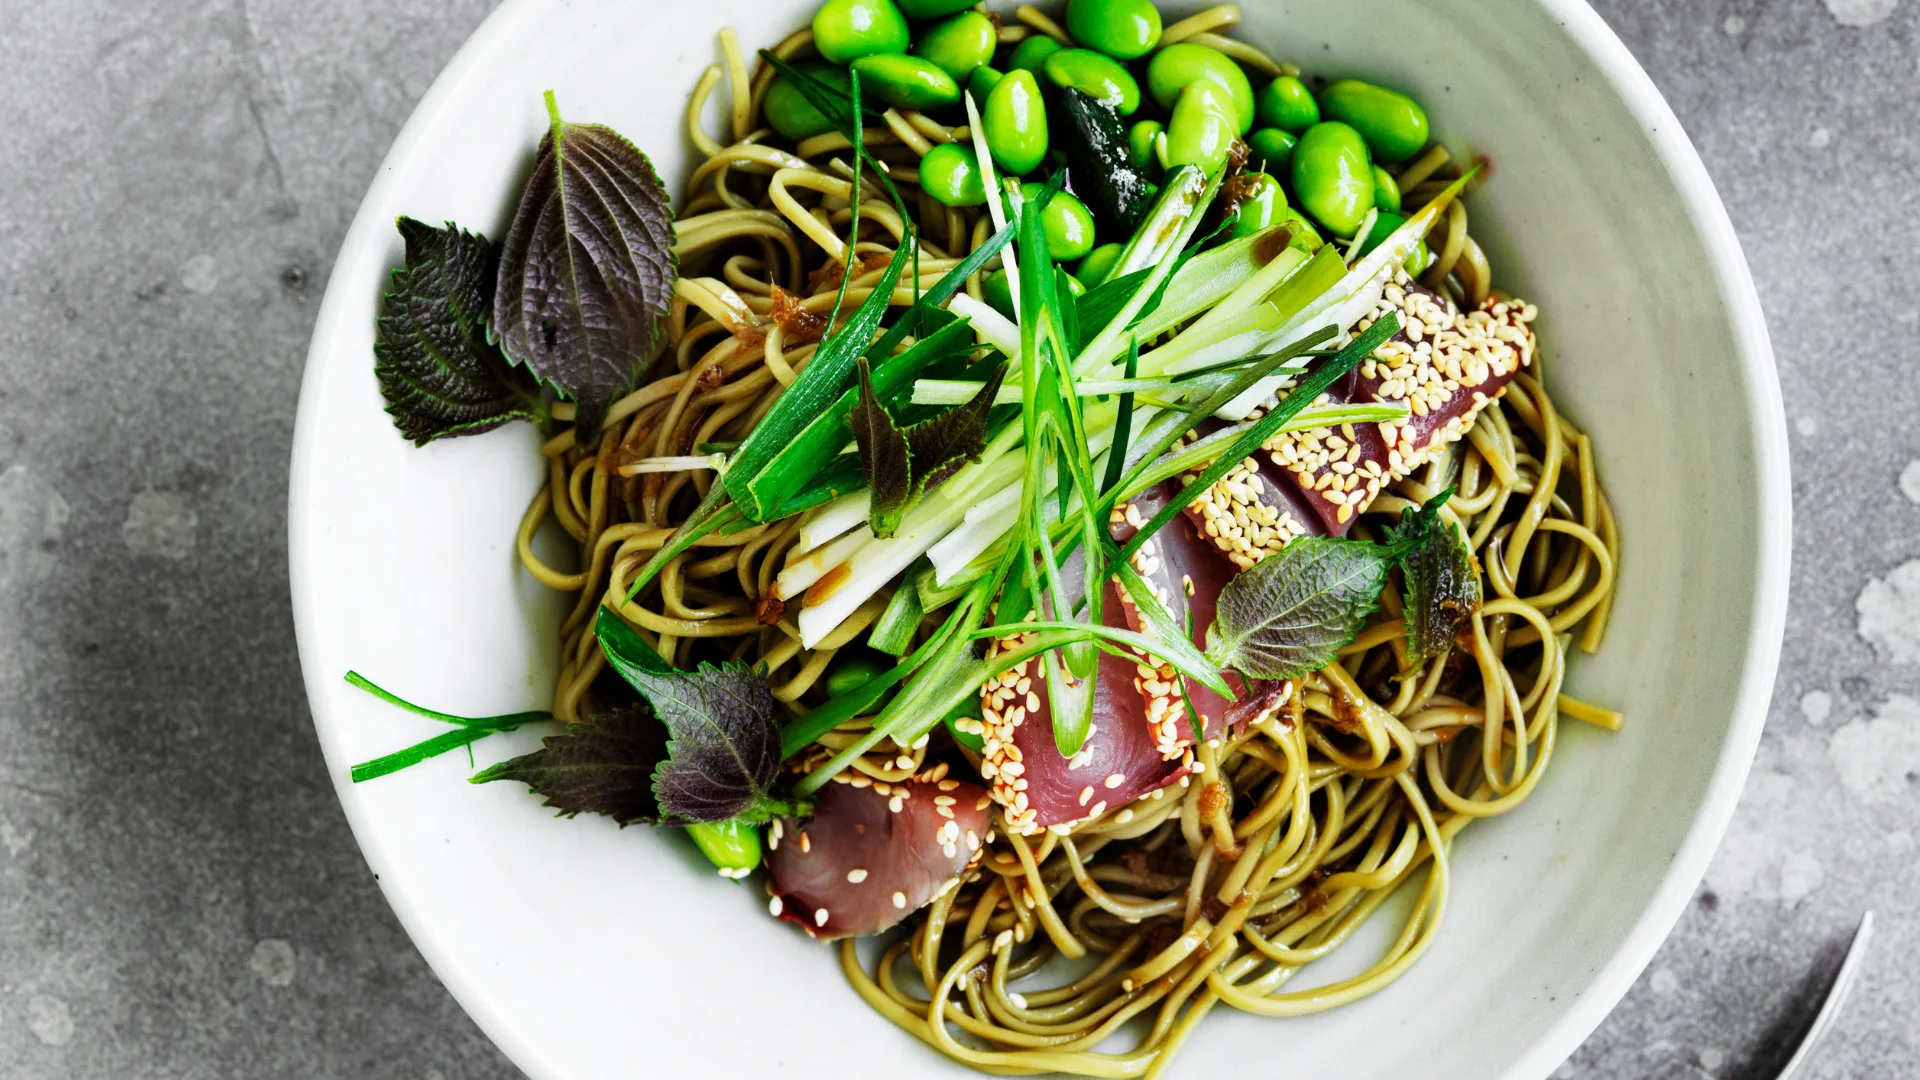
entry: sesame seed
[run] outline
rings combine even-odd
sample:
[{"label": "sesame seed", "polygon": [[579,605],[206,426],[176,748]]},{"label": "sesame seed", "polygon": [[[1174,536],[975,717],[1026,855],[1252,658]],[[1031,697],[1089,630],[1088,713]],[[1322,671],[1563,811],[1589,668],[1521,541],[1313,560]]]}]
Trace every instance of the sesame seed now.
[{"label": "sesame seed", "polygon": [[768,907],[771,915],[777,918],[782,915],[784,908],[783,901],[780,896],[776,895],[770,898]]},{"label": "sesame seed", "polygon": [[846,878],[849,883],[860,883],[867,879],[868,872],[865,868],[856,868],[848,871]]},{"label": "sesame seed", "polygon": [[829,919],[829,911],[825,908],[818,908],[814,914],[814,921],[816,926],[823,928]]},{"label": "sesame seed", "polygon": [[906,906],[906,898],[903,892],[897,891],[892,894],[892,905],[898,909],[904,909]]}]

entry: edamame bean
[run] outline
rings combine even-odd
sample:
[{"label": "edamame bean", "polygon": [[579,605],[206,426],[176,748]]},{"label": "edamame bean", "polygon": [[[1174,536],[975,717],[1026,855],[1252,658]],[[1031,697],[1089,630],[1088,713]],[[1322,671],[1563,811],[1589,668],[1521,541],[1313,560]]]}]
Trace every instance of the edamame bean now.
[{"label": "edamame bean", "polygon": [[833,63],[844,64],[863,56],[885,54],[905,54],[909,44],[909,30],[904,16],[892,0],[826,0],[814,17],[813,26],[816,47],[822,57]]},{"label": "edamame bean", "polygon": [[984,205],[986,197],[983,178],[973,146],[963,143],[937,145],[920,162],[919,174],[922,188],[937,201],[948,206],[964,207]]},{"label": "edamame bean", "polygon": [[1150,96],[1163,108],[1171,109],[1182,90],[1196,82],[1205,81],[1215,83],[1228,94],[1234,106],[1237,123],[1235,134],[1244,134],[1251,130],[1255,115],[1255,101],[1250,81],[1237,63],[1216,49],[1181,41],[1163,48],[1154,55],[1148,66],[1147,79]]},{"label": "edamame bean", "polygon": [[1366,145],[1357,131],[1342,122],[1328,121],[1315,125],[1300,137],[1291,158],[1292,187],[1303,208],[1334,235],[1350,238],[1373,206],[1373,180]]},{"label": "edamame bean", "polygon": [[[1065,190],[1054,194],[1042,211],[1042,220],[1050,256],[1057,261],[1069,261],[1087,257],[1094,245],[1095,225],[1092,215],[1078,198]],[[1030,203],[1041,195],[1043,184],[1029,183],[1022,187],[1023,197]]]},{"label": "edamame bean", "polygon": [[992,90],[1005,75],[988,65],[983,64],[973,70],[969,77],[967,90],[976,101],[976,105],[983,105]]},{"label": "edamame bean", "polygon": [[1043,70],[1051,82],[1062,88],[1076,88],[1091,97],[1114,107],[1120,116],[1129,116],[1137,110],[1140,102],[1140,88],[1133,76],[1119,63],[1103,54],[1088,49],[1062,49],[1047,56],[1043,63]]},{"label": "edamame bean", "polygon": [[1147,54],[1159,43],[1163,28],[1160,12],[1150,0],[1069,0],[1066,12],[1067,28],[1072,37],[1081,44],[1122,60],[1131,60]]},{"label": "edamame bean", "polygon": [[1301,134],[1321,119],[1320,107],[1304,83],[1296,77],[1283,76],[1275,79],[1261,90],[1256,100],[1257,119],[1260,124],[1296,135]]},{"label": "edamame bean", "polygon": [[[763,104],[763,111],[768,124],[787,139],[798,142],[835,130],[834,124],[823,114],[784,76],[776,76],[769,85]],[[850,90],[850,78],[846,69],[822,64],[802,66],[801,71],[842,91]]]},{"label": "edamame bean", "polygon": [[[1361,247],[1362,256],[1370,253],[1384,242],[1408,220],[1400,213],[1383,210],[1375,216],[1374,223]],[[1418,277],[1433,261],[1432,252],[1422,240],[1402,263],[1409,276]]]},{"label": "edamame bean", "polygon": [[1237,201],[1237,214],[1231,235],[1236,238],[1252,235],[1276,223],[1276,219],[1288,208],[1284,193],[1280,185],[1272,176],[1258,172],[1247,172],[1229,182],[1233,196]]},{"label": "edamame bean", "polygon": [[995,85],[987,99],[982,119],[987,143],[994,162],[1009,174],[1022,175],[1037,167],[1046,155],[1048,140],[1046,109],[1038,84],[1031,71],[1017,70],[1009,73]]},{"label": "edamame bean", "polygon": [[913,50],[914,54],[936,65],[957,81],[963,79],[991,59],[997,43],[995,26],[988,17],[976,11],[967,11],[937,25],[923,35]]},{"label": "edamame bean", "polygon": [[1020,42],[1014,49],[1009,58],[1009,70],[1023,70],[1038,75],[1042,73],[1044,61],[1054,53],[1062,51],[1064,47],[1052,38],[1036,34]]},{"label": "edamame bean", "polygon": [[1164,133],[1165,125],[1153,120],[1145,120],[1134,124],[1129,131],[1129,159],[1133,166],[1150,174],[1157,172],[1163,167],[1155,147],[1156,140]]},{"label": "edamame bean", "polygon": [[1260,128],[1247,135],[1247,141],[1250,151],[1250,164],[1257,168],[1273,173],[1284,175],[1288,167],[1297,139],[1294,135],[1278,128]]},{"label": "edamame bean", "polygon": [[758,867],[761,861],[761,845],[758,827],[730,820],[719,824],[694,823],[686,826],[686,832],[712,864],[730,876],[742,876]]},{"label": "edamame bean", "polygon": [[913,18],[926,19],[940,18],[963,11],[974,6],[976,0],[896,0],[905,14]]},{"label": "edamame bean", "polygon": [[1010,320],[1017,320],[1018,316],[1013,297],[1011,281],[1005,269],[991,273],[983,283],[983,296],[988,305]]},{"label": "edamame bean", "polygon": [[882,673],[883,669],[879,663],[867,656],[856,656],[850,659],[837,661],[829,673],[826,682],[826,689],[829,697],[836,697],[856,690]]},{"label": "edamame bean", "polygon": [[1096,288],[1107,281],[1113,268],[1118,262],[1124,250],[1125,245],[1120,243],[1109,243],[1095,248],[1076,268],[1075,275],[1089,288]]},{"label": "edamame bean", "polygon": [[917,57],[895,54],[877,54],[856,59],[851,66],[861,76],[863,92],[870,92],[890,104],[911,109],[932,109],[958,104],[960,97],[959,87],[952,76],[931,62]]},{"label": "edamame bean", "polygon": [[1376,159],[1391,163],[1403,162],[1426,146],[1429,135],[1428,119],[1420,105],[1405,95],[1368,83],[1350,79],[1334,82],[1322,92],[1320,103],[1327,118],[1347,124],[1359,133]]},{"label": "edamame bean", "polygon": [[1235,109],[1226,92],[1210,81],[1201,81],[1189,85],[1175,101],[1166,134],[1166,163],[1169,168],[1194,164],[1209,176],[1219,173],[1224,165],[1235,137]]},{"label": "edamame bean", "polygon": [[1376,164],[1372,170],[1375,194],[1374,201],[1376,207],[1384,212],[1400,213],[1403,209],[1400,189],[1395,178]]}]

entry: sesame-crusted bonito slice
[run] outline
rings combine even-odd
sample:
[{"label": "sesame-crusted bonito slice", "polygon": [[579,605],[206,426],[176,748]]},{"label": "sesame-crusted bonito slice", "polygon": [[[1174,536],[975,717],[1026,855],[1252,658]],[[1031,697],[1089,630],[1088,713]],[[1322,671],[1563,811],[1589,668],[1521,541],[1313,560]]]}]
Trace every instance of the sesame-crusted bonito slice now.
[{"label": "sesame-crusted bonito slice", "polygon": [[1531,363],[1536,343],[1531,324],[1538,310],[1524,301],[1489,299],[1478,309],[1460,314],[1446,298],[1414,283],[1399,271],[1372,316],[1360,322],[1357,332],[1392,310],[1400,312],[1404,328],[1315,403],[1407,403],[1412,415],[1403,423],[1341,425],[1338,429],[1287,433],[1266,444],[1261,453],[1286,472],[1316,511],[1330,533],[1343,536],[1385,485],[1427,463],[1438,451],[1463,436],[1483,408],[1501,394],[1517,372]]},{"label": "sesame-crusted bonito slice", "polygon": [[[1176,518],[1142,545],[1131,562],[1178,624],[1190,627],[1193,644],[1204,650],[1207,631],[1213,622],[1218,595],[1236,570],[1221,550],[1199,534],[1190,505],[1187,517]],[[1202,685],[1188,681],[1184,684],[1209,740],[1223,736],[1229,727],[1243,727],[1286,701],[1286,684],[1258,681],[1248,684],[1236,672],[1221,672],[1236,696],[1233,702]],[[1152,685],[1148,679],[1170,688],[1163,706],[1160,697],[1149,697],[1149,723],[1164,756],[1176,756],[1194,743],[1191,724],[1181,699],[1182,684],[1172,666],[1160,662],[1150,676],[1142,670],[1143,687]],[[1136,502],[1115,509],[1113,531],[1129,538],[1145,520],[1177,492],[1180,485],[1169,481],[1151,490]],[[1137,631],[1152,633],[1129,596],[1121,599],[1130,626]]]},{"label": "sesame-crusted bonito slice", "polygon": [[821,939],[869,935],[885,930],[958,883],[962,874],[979,858],[989,827],[988,794],[980,785],[945,777],[943,765],[907,782],[888,784],[842,773],[819,791],[814,816],[805,820],[777,819],[771,827],[766,861],[770,873],[771,911]]},{"label": "sesame-crusted bonito slice", "polygon": [[[1071,759],[1061,756],[1054,741],[1050,708],[1038,658],[1031,659],[983,687],[982,707],[985,747],[981,768],[1009,828],[1024,835],[1095,816],[1157,790],[1184,775],[1191,757],[1166,760],[1147,724],[1149,695],[1140,676],[1141,664],[1102,652],[1097,667],[1093,723],[1081,750]],[[1110,627],[1126,625],[1118,592],[1108,583],[1102,619]],[[1016,635],[994,643],[994,654],[1018,648],[1026,635]],[[1161,710],[1175,703],[1164,688],[1158,695]]]},{"label": "sesame-crusted bonito slice", "polygon": [[[1197,531],[1238,570],[1248,569],[1267,556],[1278,552],[1299,535],[1325,535],[1325,525],[1293,479],[1265,453],[1257,452],[1234,466],[1227,474],[1187,505],[1185,512]],[[1195,427],[1195,438],[1203,438],[1227,425],[1210,417]],[[1200,474],[1197,469],[1181,476],[1181,484],[1190,482]]]}]

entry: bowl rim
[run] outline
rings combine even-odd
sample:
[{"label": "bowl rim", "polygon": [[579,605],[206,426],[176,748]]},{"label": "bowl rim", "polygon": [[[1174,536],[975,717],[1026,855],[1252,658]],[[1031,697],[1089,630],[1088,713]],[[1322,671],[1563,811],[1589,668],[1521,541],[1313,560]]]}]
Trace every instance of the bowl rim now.
[{"label": "bowl rim", "polygon": [[[1593,61],[1638,124],[1666,168],[1713,267],[1744,373],[1758,475],[1757,590],[1749,620],[1749,641],[1726,740],[1694,820],[1643,912],[1582,994],[1517,1058],[1502,1080],[1542,1080],[1587,1039],[1629,990],[1688,905],[1733,815],[1760,740],[1772,694],[1786,621],[1792,535],[1790,466],[1784,410],[1772,348],[1755,284],[1730,218],[1698,152],[1666,100],[1618,36],[1585,0],[1534,0]],[[314,322],[292,442],[288,522],[289,577],[296,640],[316,735],[333,723],[327,702],[333,679],[308,664],[308,626],[318,584],[307,575],[311,476],[322,435],[307,405],[317,396],[321,372],[364,282],[346,283],[333,275]],[[370,248],[388,243],[387,221],[375,210],[407,161],[465,87],[506,44],[534,29],[550,0],[504,0],[471,34],[424,94],[388,150],[349,226],[333,265],[354,265]],[[352,833],[382,892],[413,943],[454,998],[507,1057],[531,1076],[559,1077],[529,1032],[492,1008],[476,988],[453,974],[459,970],[433,919],[400,884],[380,825],[350,793],[344,762],[328,760],[329,771]]]}]

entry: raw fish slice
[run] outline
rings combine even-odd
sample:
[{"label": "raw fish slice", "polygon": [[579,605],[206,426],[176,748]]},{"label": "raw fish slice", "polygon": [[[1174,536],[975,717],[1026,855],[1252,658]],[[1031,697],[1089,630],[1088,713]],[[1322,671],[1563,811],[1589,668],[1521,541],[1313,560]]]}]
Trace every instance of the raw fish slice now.
[{"label": "raw fish slice", "polygon": [[867,777],[842,773],[819,791],[814,816],[804,820],[785,818],[774,821],[766,863],[771,876],[772,911],[821,939],[871,935],[889,928],[958,882],[963,872],[977,860],[989,827],[988,794],[980,785],[945,777],[942,765],[924,777],[896,784],[869,781]]}]

